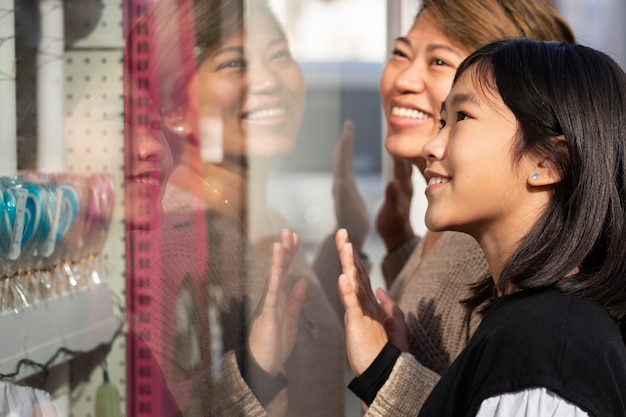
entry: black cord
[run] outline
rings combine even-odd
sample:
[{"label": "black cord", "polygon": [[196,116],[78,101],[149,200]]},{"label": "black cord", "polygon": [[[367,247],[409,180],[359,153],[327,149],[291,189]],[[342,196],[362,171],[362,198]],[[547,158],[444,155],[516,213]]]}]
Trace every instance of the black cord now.
[{"label": "black cord", "polygon": [[[6,374],[0,374],[0,380],[13,379],[19,375],[22,366],[28,366],[39,369],[42,374],[40,385],[40,389],[44,387],[50,372],[50,367],[62,353],[75,357],[89,353],[85,351],[76,351],[69,349],[66,347],[61,347],[43,364],[39,363],[27,358],[24,358],[18,361],[14,372]],[[108,343],[102,343],[95,347],[97,348],[104,348],[104,361],[110,352],[115,341],[123,332],[124,321],[120,319],[120,324],[112,336],[111,339]]]}]

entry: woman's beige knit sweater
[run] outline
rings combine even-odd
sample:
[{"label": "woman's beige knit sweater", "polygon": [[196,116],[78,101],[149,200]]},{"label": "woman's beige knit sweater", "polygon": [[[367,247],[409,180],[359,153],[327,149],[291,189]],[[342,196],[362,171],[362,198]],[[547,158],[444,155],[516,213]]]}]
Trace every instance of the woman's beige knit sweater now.
[{"label": "woman's beige knit sweater", "polygon": [[426,256],[422,258],[423,242],[419,243],[390,289],[390,293],[405,314],[408,329],[410,353],[403,353],[397,361],[389,378],[367,411],[366,417],[391,416],[397,417],[414,416],[421,407],[439,378],[465,346],[480,322],[478,313],[469,314],[460,301],[469,295],[468,286],[487,276],[489,272],[482,250],[473,238],[465,234],[454,232],[444,232]]}]

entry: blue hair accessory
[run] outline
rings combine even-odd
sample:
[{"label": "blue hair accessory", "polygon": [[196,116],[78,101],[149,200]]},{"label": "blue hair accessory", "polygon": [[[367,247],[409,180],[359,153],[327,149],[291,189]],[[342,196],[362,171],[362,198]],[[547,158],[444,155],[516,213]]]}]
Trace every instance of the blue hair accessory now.
[{"label": "blue hair accessory", "polygon": [[41,246],[41,255],[48,257],[53,253],[57,245],[65,236],[78,217],[79,207],[79,196],[76,190],[69,185],[63,184],[50,185],[47,190],[48,196],[45,210],[49,221],[49,227],[42,236],[43,240]]},{"label": "blue hair accessory", "polygon": [[8,251],[8,248],[10,244],[10,235],[9,230],[6,226],[9,216],[7,211],[8,209],[5,203],[4,191],[4,187],[0,186],[0,259],[4,258]]},{"label": "blue hair accessory", "polygon": [[47,217],[42,215],[44,204],[44,200],[42,194],[42,188],[38,185],[27,183],[23,183],[9,189],[15,194],[15,215],[13,225],[12,246],[9,252],[9,259],[17,260],[22,254],[22,250],[37,237],[42,229],[46,230],[49,226]]},{"label": "blue hair accessory", "polygon": [[5,254],[7,260],[16,260],[20,258],[24,246],[31,242],[34,237],[38,235],[41,226],[43,201],[41,197],[41,189],[33,184],[14,178],[4,177],[0,179],[0,184],[3,188],[2,192],[4,200],[4,209],[1,214],[0,226],[2,237],[1,241],[3,254]]}]

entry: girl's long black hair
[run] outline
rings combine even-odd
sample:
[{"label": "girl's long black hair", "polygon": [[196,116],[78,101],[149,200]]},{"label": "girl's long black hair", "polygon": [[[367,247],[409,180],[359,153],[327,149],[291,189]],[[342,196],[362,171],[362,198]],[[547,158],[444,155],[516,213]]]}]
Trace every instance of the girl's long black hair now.
[{"label": "girl's long black hair", "polygon": [[[472,66],[474,78],[482,87],[498,93],[517,118],[519,128],[518,140],[511,158],[517,163],[523,155],[530,152],[546,157],[559,170],[562,180],[554,186],[553,195],[542,216],[523,240],[504,268],[498,284],[502,292],[509,282],[519,289],[556,287],[562,291],[590,298],[604,305],[612,316],[618,320],[625,340],[626,294],[626,125],[622,120],[626,110],[626,75],[616,62],[605,54],[585,46],[565,43],[527,40],[507,40],[488,44],[470,55],[457,70],[457,78]],[[495,295],[495,287],[490,277],[475,286],[473,296],[464,302],[473,309],[483,304]]]}]

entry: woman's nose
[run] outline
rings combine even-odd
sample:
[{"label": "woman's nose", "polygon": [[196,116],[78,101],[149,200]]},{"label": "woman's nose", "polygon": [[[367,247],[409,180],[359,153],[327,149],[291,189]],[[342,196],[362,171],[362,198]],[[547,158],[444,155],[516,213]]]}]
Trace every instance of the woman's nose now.
[{"label": "woman's nose", "polygon": [[278,75],[267,63],[261,62],[252,63],[252,61],[249,65],[248,74],[248,84],[250,93],[268,93],[277,89],[281,81]]},{"label": "woman's nose", "polygon": [[410,92],[417,93],[423,91],[426,85],[423,75],[423,70],[415,61],[401,72],[396,79],[394,84],[399,91],[404,92]]}]

